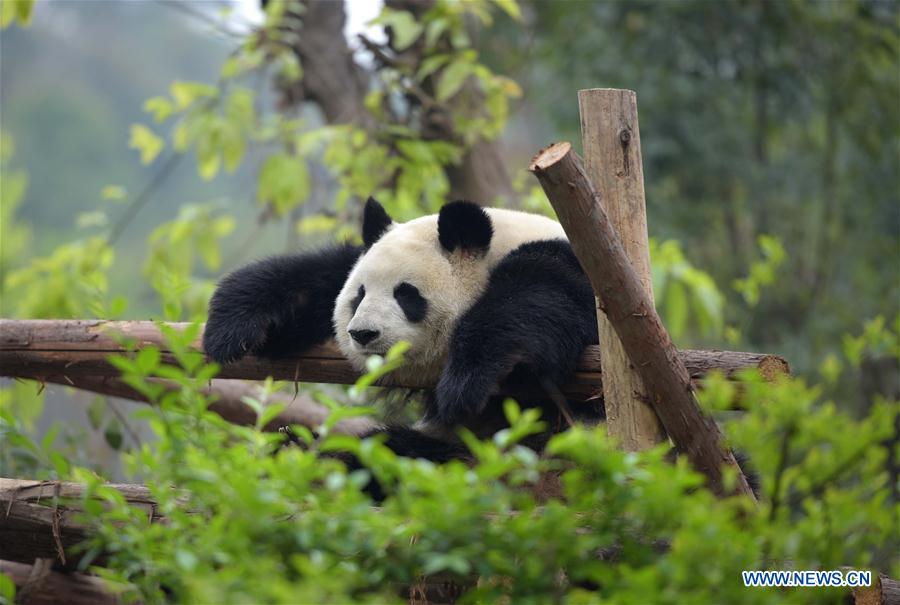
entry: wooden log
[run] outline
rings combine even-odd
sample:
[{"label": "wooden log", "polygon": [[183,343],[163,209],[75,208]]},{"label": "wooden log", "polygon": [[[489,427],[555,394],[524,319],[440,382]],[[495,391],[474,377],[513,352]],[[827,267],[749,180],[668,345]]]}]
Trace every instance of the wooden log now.
[{"label": "wooden log", "polygon": [[[45,558],[53,559],[55,567],[72,570],[78,562],[74,547],[85,539],[87,528],[76,518],[82,509],[70,501],[80,499],[84,492],[84,486],[77,483],[0,478],[0,559],[24,562]],[[129,504],[145,511],[149,520],[156,521],[160,519],[156,504],[148,488],[140,485],[124,484],[113,484],[109,486],[120,492]]]},{"label": "wooden log", "polygon": [[[160,348],[165,363],[175,363],[155,323],[146,321],[111,322],[99,320],[0,320],[0,376],[31,378],[59,383],[104,392],[96,382],[98,378],[119,377],[119,371],[107,361],[110,354],[126,354],[131,348],[122,345],[122,337],[132,342],[134,348],[152,345]],[[333,343],[312,348],[302,355],[275,361],[250,356],[221,368],[219,378],[260,380],[270,376],[280,380],[345,384],[353,384],[360,376]],[[732,379],[743,369],[756,368],[770,378],[791,371],[784,359],[770,354],[719,351],[682,350],[679,354],[689,369],[692,380],[699,381],[712,370],[719,370]],[[602,387],[599,347],[588,347],[562,392],[573,401],[594,402],[602,397]],[[505,383],[502,393],[519,397],[528,397],[528,386]],[[409,388],[430,388],[431,384],[408,382],[392,385]],[[186,324],[168,324],[182,330]]]},{"label": "wooden log", "polygon": [[900,582],[884,575],[873,572],[873,578],[872,585],[868,587],[861,587],[852,589],[852,594],[855,605],[900,605]]},{"label": "wooden log", "polygon": [[[266,405],[281,404],[286,408],[265,426],[264,430],[275,431],[287,425],[301,425],[315,430],[328,418],[329,409],[308,397],[299,394],[292,396],[281,393],[271,393],[266,400],[259,385],[241,380],[231,379],[214,379],[203,390],[204,394],[212,399],[208,409],[235,425],[254,425],[256,421],[256,411],[244,402],[245,398],[257,399]],[[149,403],[145,395],[113,376],[87,376],[49,375],[41,378],[42,381],[110,396],[123,398],[145,403]],[[331,430],[352,435],[362,435],[378,426],[374,420],[366,417],[354,417],[339,420]],[[150,378],[149,381],[174,389],[179,387],[164,379]]]},{"label": "wooden log", "polygon": [[16,603],[26,603],[30,605],[117,605],[130,602],[119,597],[124,586],[118,585],[113,586],[109,581],[82,573],[62,573],[52,570],[52,559],[39,559],[32,564],[4,560],[0,560],[0,572],[10,577],[17,588]]},{"label": "wooden log", "polygon": [[[652,304],[653,299],[640,139],[636,98],[634,91],[618,89],[588,89],[578,93],[585,170],[601,199],[612,227],[618,235],[626,255]],[[633,367],[609,319],[598,307],[598,323],[604,398],[609,434],[618,439],[624,449],[635,451],[649,448],[668,439],[665,431],[648,399],[643,381]]]},{"label": "wooden log", "polygon": [[586,273],[630,360],[643,381],[650,401],[677,449],[686,455],[695,469],[704,474],[711,489],[722,497],[727,494],[722,471],[723,466],[730,467],[737,475],[736,492],[754,500],[753,494],[731,451],[724,447],[722,435],[714,420],[702,412],[694,396],[689,374],[628,258],[579,159],[568,143],[556,143],[538,153],[528,167],[541,184],[553,206]]}]

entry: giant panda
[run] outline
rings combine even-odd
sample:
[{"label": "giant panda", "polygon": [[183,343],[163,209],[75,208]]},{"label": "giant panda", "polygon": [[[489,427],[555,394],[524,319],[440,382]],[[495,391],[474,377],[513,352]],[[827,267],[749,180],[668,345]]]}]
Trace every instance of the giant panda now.
[{"label": "giant panda", "polygon": [[500,400],[495,394],[499,382],[514,372],[546,392],[536,400],[556,404],[544,404],[548,433],[534,437],[529,444],[538,450],[551,434],[566,427],[574,412],[582,420],[602,420],[604,410],[582,403],[565,410],[559,399],[559,386],[567,379],[585,346],[598,342],[593,291],[559,224],[546,217],[517,211],[485,208],[464,200],[447,203],[436,214],[397,224],[372,197],[363,208],[362,246],[345,244],[297,254],[271,257],[242,267],[221,280],[211,300],[203,348],[212,360],[227,364],[249,354],[273,358],[293,354],[332,338],[351,363],[362,371],[369,355],[382,354],[401,339],[410,343],[404,365],[393,375],[399,382],[411,378],[436,384],[433,394],[424,399],[424,419],[412,427],[388,426],[378,430],[387,434],[385,444],[400,455],[426,458],[437,462],[466,457],[467,452],[455,435],[462,425],[483,438],[505,426]]}]

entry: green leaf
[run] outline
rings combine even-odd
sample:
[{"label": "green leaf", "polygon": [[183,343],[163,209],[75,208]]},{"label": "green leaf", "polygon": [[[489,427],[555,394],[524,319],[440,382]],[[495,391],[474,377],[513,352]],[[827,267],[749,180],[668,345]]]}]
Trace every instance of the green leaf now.
[{"label": "green leaf", "polygon": [[260,203],[271,203],[278,214],[282,215],[298,204],[306,200],[309,194],[309,179],[306,164],[304,159],[282,153],[277,153],[270,156],[263,165],[259,174],[257,194]]},{"label": "green leaf", "polygon": [[58,451],[50,451],[48,455],[55,471],[58,477],[67,477],[71,471],[71,464],[67,458]]},{"label": "green leaf", "polygon": [[105,200],[120,202],[125,200],[127,196],[127,192],[124,187],[116,185],[106,185],[101,191],[101,198]]},{"label": "green leaf", "polygon": [[447,19],[440,18],[436,18],[428,22],[426,27],[425,42],[427,48],[433,48],[443,33],[447,30],[449,23]]},{"label": "green leaf", "polygon": [[26,26],[30,23],[34,0],[3,0],[0,3],[0,28],[4,28],[17,20],[21,25]]},{"label": "green leaf", "polygon": [[224,113],[228,119],[234,121],[238,127],[249,129],[253,126],[256,119],[255,115],[254,100],[255,96],[252,90],[242,87],[233,90],[226,101]]},{"label": "green leaf", "polygon": [[128,301],[125,297],[121,295],[117,295],[111,300],[109,310],[109,314],[112,318],[122,315],[127,309],[128,305]]},{"label": "green leaf", "polygon": [[514,20],[518,22],[522,22],[522,17],[520,9],[516,0],[493,0],[502,10]]},{"label": "green leaf", "polygon": [[338,226],[339,222],[336,218],[330,216],[319,214],[303,217],[297,224],[297,232],[302,235],[309,235],[319,233],[330,233]]},{"label": "green leaf", "polygon": [[105,399],[99,396],[93,399],[87,410],[88,419],[93,430],[98,430],[102,426],[104,418],[106,406]]},{"label": "green leaf", "polygon": [[180,81],[174,81],[170,87],[170,92],[176,106],[180,110],[185,109],[197,100],[212,97],[218,93],[217,89],[213,86],[196,82]]},{"label": "green leaf", "polygon": [[241,129],[231,124],[226,124],[222,131],[222,146],[221,144],[222,157],[226,171],[233,172],[240,164],[245,151],[245,139]]},{"label": "green leaf", "polygon": [[260,428],[264,427],[277,417],[281,412],[285,410],[287,406],[281,403],[273,403],[268,405],[267,405],[259,412],[256,425]]},{"label": "green leaf", "polygon": [[175,560],[180,567],[186,571],[190,572],[197,566],[198,560],[196,555],[192,552],[182,548],[180,548],[175,551]]},{"label": "green leaf", "polygon": [[436,90],[436,99],[440,102],[446,101],[457,93],[473,70],[472,64],[467,62],[458,61],[451,64],[441,73]]},{"label": "green leaf", "polygon": [[152,113],[157,123],[165,121],[170,116],[174,113],[175,109],[171,101],[164,97],[158,96],[149,99],[145,102],[143,108],[145,112]]},{"label": "green leaf", "polygon": [[445,53],[443,54],[439,54],[429,57],[423,61],[416,75],[416,78],[421,81],[429,76],[445,65],[451,60],[451,56]]},{"label": "green leaf", "polygon": [[446,554],[442,553],[437,553],[429,556],[426,560],[423,569],[424,574],[432,574],[443,571],[450,571],[460,575],[465,575],[470,571],[471,566],[465,558],[459,555],[451,553]]},{"label": "green leaf", "polygon": [[11,604],[15,602],[16,590],[16,586],[13,580],[9,576],[4,573],[0,573],[0,601]]},{"label": "green leaf", "polygon": [[16,9],[17,18],[22,25],[29,25],[35,0],[14,0],[14,2]]},{"label": "green leaf", "polygon": [[680,282],[674,281],[669,285],[666,294],[666,308],[667,328],[674,339],[681,338],[684,334],[687,322],[688,314],[688,298],[684,287]]},{"label": "green leaf", "polygon": [[391,28],[392,36],[392,44],[395,49],[402,52],[408,48],[417,40],[424,30],[423,25],[417,22],[412,14],[406,11],[392,11],[382,19],[384,25]]},{"label": "green leaf", "polygon": [[109,424],[104,432],[104,437],[107,444],[114,450],[119,451],[123,443],[123,437],[119,423],[115,420],[112,420]]},{"label": "green leaf", "polygon": [[150,164],[155,159],[164,147],[164,141],[151,130],[147,127],[141,124],[132,124],[130,132],[129,148],[135,149],[139,151],[141,155],[141,162],[144,164]]},{"label": "green leaf", "polygon": [[55,423],[45,434],[40,443],[40,447],[44,452],[48,452],[51,448],[59,433],[61,425]]}]

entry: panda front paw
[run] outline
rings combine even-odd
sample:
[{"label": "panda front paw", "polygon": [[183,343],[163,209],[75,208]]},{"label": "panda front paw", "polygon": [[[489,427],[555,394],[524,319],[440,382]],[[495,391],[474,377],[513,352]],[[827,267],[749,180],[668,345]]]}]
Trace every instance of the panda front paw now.
[{"label": "panda front paw", "polygon": [[425,420],[435,422],[448,427],[456,426],[476,417],[483,412],[493,385],[479,376],[475,375],[459,375],[445,371],[442,375],[436,387],[433,404],[426,409]]},{"label": "panda front paw", "polygon": [[258,352],[266,342],[267,328],[267,321],[259,317],[241,317],[212,310],[206,325],[203,338],[203,347],[209,358],[218,363],[230,363],[238,360],[247,355]]}]

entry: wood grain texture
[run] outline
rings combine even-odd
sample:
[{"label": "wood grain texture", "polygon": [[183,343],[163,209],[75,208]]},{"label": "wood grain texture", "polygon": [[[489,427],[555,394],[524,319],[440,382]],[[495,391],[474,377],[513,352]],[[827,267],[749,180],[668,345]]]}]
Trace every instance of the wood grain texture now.
[{"label": "wood grain texture", "polygon": [[121,585],[111,585],[109,581],[82,573],[63,573],[52,570],[52,560],[40,559],[31,564],[0,560],[0,572],[10,577],[17,588],[16,603],[26,603],[30,605],[118,605],[131,602],[122,598],[120,589],[125,587]]},{"label": "wood grain texture", "polygon": [[[585,170],[602,202],[613,229],[618,235],[627,256],[651,303],[653,299],[642,162],[636,96],[633,91],[618,89],[587,89],[578,93]],[[646,390],[640,377],[633,367],[611,322],[598,307],[598,323],[604,396],[609,434],[619,440],[623,448],[630,451],[647,449],[667,439],[663,426],[652,406],[648,403]]]},{"label": "wood grain texture", "polygon": [[[56,320],[0,320],[0,375],[48,381],[102,393],[129,397],[129,390],[109,381],[119,376],[119,371],[107,361],[110,354],[123,354],[151,345],[160,348],[165,363],[175,363],[156,324],[148,321]],[[269,376],[279,380],[320,383],[353,384],[360,376],[333,343],[312,348],[302,355],[275,361],[250,356],[222,368],[219,378],[261,380]],[[742,369],[757,368],[771,378],[790,371],[787,363],[780,357],[762,353],[719,351],[685,350],[678,352],[696,383],[712,370],[717,370],[734,379]],[[573,402],[595,402],[602,398],[603,387],[599,347],[587,347],[562,391]],[[222,389],[222,407],[231,410],[215,410],[228,420],[240,423],[246,422],[246,410],[235,404],[227,394],[235,389],[216,379],[212,385]],[[285,413],[292,413],[283,424],[315,422],[321,412],[318,408],[302,407],[293,399]],[[526,400],[541,392],[538,386],[526,384],[513,384],[506,382],[501,389],[502,393]],[[426,389],[434,386],[424,382],[386,383],[394,386]],[[171,323],[171,327],[182,331],[187,324]]]},{"label": "wood grain texture", "polygon": [[[0,559],[24,562],[30,562],[40,558],[53,559],[55,568],[72,569],[78,564],[74,547],[84,540],[88,528],[76,518],[82,509],[78,503],[84,492],[84,486],[77,483],[0,478]],[[158,521],[160,517],[156,503],[145,486],[131,484],[110,484],[112,488],[120,492],[129,504],[145,512],[149,521]]]},{"label": "wood grain texture", "polygon": [[854,605],[900,605],[900,582],[884,575],[873,572],[872,585],[868,587],[853,588],[852,592]]},{"label": "wood grain texture", "polygon": [[731,467],[738,478],[736,491],[753,500],[753,494],[732,453],[723,444],[722,434],[713,419],[703,413],[694,397],[690,374],[657,314],[653,303],[635,271],[579,159],[568,143],[557,143],[538,153],[529,167],[544,189],[601,303],[633,366],[645,385],[647,400],[653,407],[678,450],[686,455],[695,469],[704,474],[711,490],[723,496],[728,494],[723,481],[722,467]]}]

